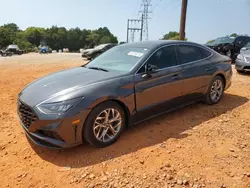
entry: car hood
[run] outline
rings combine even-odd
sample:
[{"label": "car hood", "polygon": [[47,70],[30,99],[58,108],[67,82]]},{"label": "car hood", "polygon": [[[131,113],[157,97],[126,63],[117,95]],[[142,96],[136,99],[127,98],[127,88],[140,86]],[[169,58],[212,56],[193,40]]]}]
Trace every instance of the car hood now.
[{"label": "car hood", "polygon": [[247,50],[241,50],[240,53],[245,56],[248,57],[250,57],[250,48]]},{"label": "car hood", "polygon": [[94,50],[95,49],[86,49],[81,52],[83,53],[87,53]]},{"label": "car hood", "polygon": [[88,51],[87,54],[90,54],[101,51],[101,49],[95,49]]},{"label": "car hood", "polygon": [[34,81],[21,91],[19,95],[20,100],[32,107],[33,107],[42,102],[64,95],[66,96],[63,100],[67,100],[67,92],[68,93],[84,87],[88,85],[96,83],[110,79],[115,77],[119,75],[119,72],[107,72],[96,70],[89,69],[84,67],[77,67],[51,74]]}]

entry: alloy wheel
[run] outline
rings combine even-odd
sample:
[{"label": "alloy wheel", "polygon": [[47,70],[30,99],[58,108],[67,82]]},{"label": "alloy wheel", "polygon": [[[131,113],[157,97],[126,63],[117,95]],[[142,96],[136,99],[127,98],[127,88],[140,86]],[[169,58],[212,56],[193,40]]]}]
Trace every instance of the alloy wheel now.
[{"label": "alloy wheel", "polygon": [[210,94],[211,99],[215,102],[219,100],[221,98],[223,91],[223,84],[221,80],[217,79],[217,81],[216,79],[212,85],[211,89]]},{"label": "alloy wheel", "polygon": [[121,115],[119,111],[113,108],[109,108],[104,110],[96,117],[93,128],[94,135],[96,138],[98,140],[102,142],[108,142],[114,139],[120,131],[121,129],[122,123],[122,119]]}]

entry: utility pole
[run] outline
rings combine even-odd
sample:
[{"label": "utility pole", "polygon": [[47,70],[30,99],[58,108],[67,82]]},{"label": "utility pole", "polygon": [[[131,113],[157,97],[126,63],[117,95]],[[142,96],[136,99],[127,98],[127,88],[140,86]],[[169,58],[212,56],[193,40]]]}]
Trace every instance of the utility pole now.
[{"label": "utility pole", "polygon": [[[140,41],[142,41],[143,24],[143,23],[143,14],[141,19],[128,19],[127,26],[127,44],[129,41],[129,34],[130,36],[130,41],[134,42],[134,35],[136,31],[139,31],[140,33]],[[138,26],[138,23],[140,27],[134,27],[134,26],[132,25],[137,24],[137,26]]]},{"label": "utility pole", "polygon": [[186,15],[188,0],[182,0],[181,16],[180,23],[180,33],[179,31],[180,35],[180,40],[184,40],[185,38],[185,31],[186,19]]},{"label": "utility pole", "polygon": [[141,4],[143,7],[144,8],[140,11],[139,12],[143,13],[143,34],[145,38],[145,40],[148,40],[149,36],[148,25],[148,20],[150,19],[149,14],[153,12],[149,11],[149,7],[151,6],[151,0],[142,0],[142,4]]}]

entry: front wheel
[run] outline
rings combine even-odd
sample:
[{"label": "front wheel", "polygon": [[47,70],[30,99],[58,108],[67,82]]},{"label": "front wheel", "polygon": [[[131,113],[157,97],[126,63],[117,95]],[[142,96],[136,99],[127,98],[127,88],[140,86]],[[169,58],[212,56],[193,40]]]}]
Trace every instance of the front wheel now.
[{"label": "front wheel", "polygon": [[120,105],[115,102],[111,101],[106,102],[102,103],[93,109],[86,120],[84,127],[83,134],[84,139],[89,143],[97,147],[105,147],[110,145],[114,143],[119,137],[125,126],[125,113],[123,109]]},{"label": "front wheel", "polygon": [[225,84],[223,78],[219,76],[215,76],[211,82],[211,83],[206,94],[205,98],[205,102],[208,104],[212,105],[218,103],[221,99],[223,95],[224,91],[224,88]]}]

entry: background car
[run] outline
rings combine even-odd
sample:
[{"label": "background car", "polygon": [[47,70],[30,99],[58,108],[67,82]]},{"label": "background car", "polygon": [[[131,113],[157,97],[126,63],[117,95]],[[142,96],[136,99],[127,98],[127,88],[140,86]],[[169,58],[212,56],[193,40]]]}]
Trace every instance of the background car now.
[{"label": "background car", "polygon": [[43,46],[41,47],[40,48],[40,54],[46,53],[45,54],[49,53],[49,48],[47,46]]},{"label": "background car", "polygon": [[250,43],[250,37],[246,36],[239,36],[235,37],[223,37],[217,38],[214,42],[210,43],[208,43],[205,45],[220,53],[224,55],[226,55],[231,58],[233,62],[236,60],[237,56],[240,52],[240,49],[245,46],[249,41]]},{"label": "background car", "polygon": [[0,56],[4,56],[3,57],[7,56],[11,56],[15,53],[8,51],[4,50],[0,50]]},{"label": "background car", "polygon": [[86,58],[86,54],[90,51],[95,49],[93,48],[90,48],[82,50],[81,54],[82,53],[81,57],[82,56],[84,58]]},{"label": "background car", "polygon": [[83,66],[77,67],[51,74],[37,80],[30,84],[19,93],[18,102],[18,112],[21,124],[27,136],[34,142],[43,146],[59,148],[67,148],[82,144],[85,141],[97,147],[105,147],[115,142],[119,137],[125,128],[149,119],[156,116],[198,101],[203,101],[210,105],[218,103],[221,99],[224,91],[230,86],[232,76],[231,59],[216,52],[207,47],[195,43],[180,41],[165,41],[148,41],[119,45],[107,51]]},{"label": "background car", "polygon": [[118,44],[111,43],[107,43],[109,44],[102,44],[98,46],[93,49],[88,51],[85,53],[85,57],[89,60],[93,59],[98,56],[104,52],[117,45]]},{"label": "background car", "polygon": [[237,72],[242,73],[248,71],[250,71],[250,42],[240,50],[240,54],[238,55],[236,60],[235,67],[237,71]]},{"label": "background car", "polygon": [[13,45],[9,45],[5,51],[7,52],[5,53],[10,52],[12,52],[14,54],[21,55],[25,52],[24,51],[19,49],[18,45],[12,44]]}]

